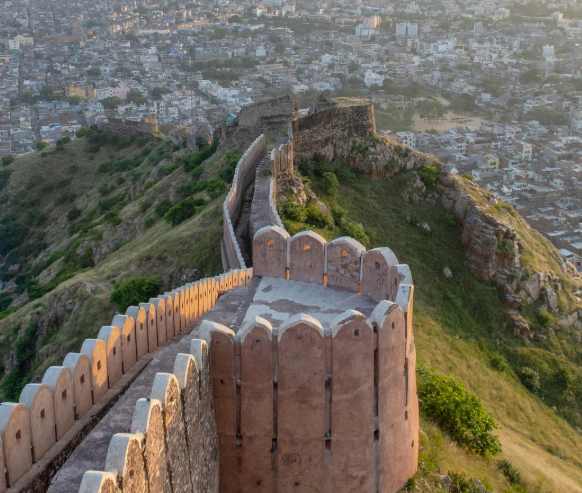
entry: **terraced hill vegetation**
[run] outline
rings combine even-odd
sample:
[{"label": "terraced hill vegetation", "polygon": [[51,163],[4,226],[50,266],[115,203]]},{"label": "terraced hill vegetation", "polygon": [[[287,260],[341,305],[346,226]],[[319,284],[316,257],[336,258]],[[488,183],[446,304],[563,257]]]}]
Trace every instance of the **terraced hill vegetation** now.
[{"label": "terraced hill vegetation", "polygon": [[[434,492],[447,490],[439,474],[450,476],[460,492],[480,492],[477,478],[492,492],[582,492],[582,377],[582,346],[575,338],[580,332],[561,321],[562,316],[538,311],[540,302],[522,305],[521,314],[539,336],[528,342],[514,336],[514,322],[501,301],[500,285],[478,281],[467,265],[465,247],[461,244],[462,226],[441,204],[434,171],[405,171],[387,179],[371,180],[363,172],[320,160],[299,164],[304,181],[326,207],[312,200],[308,205],[280,202],[280,212],[290,233],[313,228],[328,239],[347,234],[357,238],[369,248],[387,245],[412,269],[415,287],[415,339],[420,364],[435,368],[439,375],[450,375],[479,397],[501,429],[497,431],[504,451],[498,455],[477,456],[453,440],[436,417],[423,410],[420,470],[409,491]],[[83,339],[95,336],[121,306],[110,301],[111,293],[132,278],[132,287],[145,294],[153,276],[163,291],[191,279],[220,273],[221,204],[244,143],[227,141],[208,146],[191,155],[181,142],[165,138],[124,140],[90,131],[78,140],[21,157],[0,169],[0,241],[0,272],[5,280],[12,278],[7,269],[17,261],[21,266],[16,291],[0,295],[0,357],[3,369],[2,398],[17,398],[20,388],[51,365],[59,363],[68,351],[77,351]],[[554,248],[527,226],[511,207],[488,200],[486,192],[459,178],[459,183],[491,214],[510,223],[522,239],[521,263],[533,271],[552,270],[564,289],[557,293],[561,311],[571,313],[578,305],[574,294],[580,283],[565,271]],[[417,199],[404,200],[404,193],[414,190]],[[124,303],[129,292],[114,298]],[[442,274],[445,267],[451,270],[453,278]],[[15,300],[23,305],[8,308]],[[417,185],[424,179],[424,190]]]}]

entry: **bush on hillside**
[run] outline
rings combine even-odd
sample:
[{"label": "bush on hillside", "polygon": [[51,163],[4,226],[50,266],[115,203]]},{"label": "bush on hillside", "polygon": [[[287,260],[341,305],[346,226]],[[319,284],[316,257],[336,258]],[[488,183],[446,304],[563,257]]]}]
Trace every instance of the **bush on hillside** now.
[{"label": "bush on hillside", "polygon": [[460,473],[453,471],[449,471],[448,475],[450,478],[456,489],[454,490],[458,493],[483,493],[483,491],[475,478],[471,478],[467,477],[465,473]]},{"label": "bush on hillside", "polygon": [[369,248],[370,244],[370,239],[366,233],[363,227],[355,223],[347,220],[343,226],[343,229],[346,235],[351,237],[360,242],[364,247]]},{"label": "bush on hillside", "polygon": [[308,205],[305,210],[306,214],[306,218],[305,222],[309,225],[313,226],[317,228],[325,228],[333,225],[333,219],[328,215],[313,205]]},{"label": "bush on hillside", "polygon": [[538,392],[540,389],[540,376],[538,372],[533,369],[528,367],[523,367],[519,373],[520,380],[527,389],[534,393]]},{"label": "bush on hillside", "polygon": [[[2,396],[4,401],[12,401],[16,402],[22,390],[30,379],[28,373],[33,360],[35,356],[35,351],[37,336],[37,326],[34,324],[29,324],[26,328],[23,333],[18,335],[14,347],[14,352],[15,360],[8,373],[4,377],[2,381]],[[16,335],[18,332],[18,327],[15,327]]]},{"label": "bush on hillside", "polygon": [[339,183],[338,179],[334,173],[330,172],[326,172],[323,174],[322,187],[325,194],[332,198],[337,197],[338,193],[338,189]]},{"label": "bush on hillside", "polygon": [[182,200],[168,210],[168,212],[164,215],[164,219],[173,226],[177,225],[188,219],[201,211],[204,207],[206,203],[204,199],[200,198],[189,197]]},{"label": "bush on hillside", "polygon": [[522,480],[521,474],[512,464],[512,463],[505,459],[496,461],[497,468],[500,470],[507,480],[511,485],[522,485]]},{"label": "bush on hillside", "polygon": [[417,368],[418,380],[418,393],[424,404],[422,411],[428,417],[432,419],[460,445],[465,447],[472,452],[486,457],[487,453],[494,455],[501,452],[501,443],[493,431],[499,428],[492,415],[485,410],[479,397],[467,391],[464,386],[453,378],[440,375],[432,368],[419,364]]},{"label": "bush on hillside", "polygon": [[429,166],[423,165],[418,171],[420,179],[422,180],[425,185],[430,185],[436,182],[437,176],[437,170],[436,166]]},{"label": "bush on hillside", "polygon": [[8,169],[4,170],[0,170],[0,191],[4,189],[4,188],[7,184],[12,171]]},{"label": "bush on hillside", "polygon": [[280,210],[283,219],[299,222],[305,222],[307,216],[305,208],[302,204],[297,204],[290,201],[287,201],[282,203]]},{"label": "bush on hillside", "polygon": [[160,217],[164,217],[165,214],[172,208],[173,204],[170,200],[166,199],[163,200],[157,204],[154,210],[155,214],[159,216]]},{"label": "bush on hillside", "polygon": [[120,312],[125,312],[129,306],[136,306],[140,303],[144,302],[158,294],[162,286],[161,282],[157,276],[144,277],[128,279],[116,286],[110,297],[110,302],[118,305]]},{"label": "bush on hillside", "polygon": [[2,157],[1,161],[3,166],[7,166],[14,162],[15,158],[12,154]]}]

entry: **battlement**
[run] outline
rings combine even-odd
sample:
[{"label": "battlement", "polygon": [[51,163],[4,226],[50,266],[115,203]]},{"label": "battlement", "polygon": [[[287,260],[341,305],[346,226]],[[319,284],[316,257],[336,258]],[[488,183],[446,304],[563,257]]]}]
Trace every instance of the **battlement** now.
[{"label": "battlement", "polygon": [[98,124],[98,129],[116,134],[122,137],[129,137],[135,135],[152,135],[158,131],[157,118],[154,114],[154,116],[144,117],[144,120],[140,122],[136,121],[119,119],[110,117],[107,122],[102,122]]}]

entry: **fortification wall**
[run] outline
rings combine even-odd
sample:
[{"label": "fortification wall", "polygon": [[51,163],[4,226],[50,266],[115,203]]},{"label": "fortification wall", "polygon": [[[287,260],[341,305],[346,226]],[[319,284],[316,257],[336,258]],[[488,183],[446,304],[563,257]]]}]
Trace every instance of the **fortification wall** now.
[{"label": "fortification wall", "polygon": [[245,263],[234,230],[234,226],[237,222],[240,216],[245,191],[254,179],[257,166],[266,154],[266,143],[265,136],[261,134],[246,151],[237,164],[234,177],[231,188],[223,204],[223,240],[222,257],[224,269],[231,269],[246,268]]},{"label": "fortification wall", "polygon": [[156,115],[144,118],[144,121],[139,122],[114,118],[109,118],[107,122],[98,123],[99,130],[101,130],[113,133],[123,137],[129,137],[135,135],[151,135],[158,130]]},{"label": "fortification wall", "polygon": [[204,321],[199,334],[211,348],[212,383],[215,390],[216,417],[220,448],[220,491],[323,491],[325,484],[334,492],[368,492],[397,493],[417,469],[419,423],[415,376],[416,354],[412,330],[413,288],[409,269],[387,248],[368,250],[351,238],[340,238],[330,243],[312,232],[300,233],[291,238],[284,230],[270,225],[256,234],[254,241],[255,275],[300,280],[365,294],[379,302],[369,317],[351,309],[336,316],[330,327],[324,328],[315,317],[299,312],[277,327],[262,317],[254,317],[236,332],[218,324]]},{"label": "fortification wall", "polygon": [[239,113],[235,122],[239,127],[260,127],[264,125],[271,125],[279,123],[286,123],[292,118],[295,108],[295,103],[290,95],[280,97],[254,103],[243,107]]},{"label": "fortification wall", "polygon": [[[0,475],[0,491],[39,492],[46,491],[52,477],[72,453],[77,445],[107,411],[110,406],[138,375],[141,360],[145,360],[161,346],[187,330],[196,320],[213,307],[220,293],[236,287],[251,284],[252,269],[240,269],[185,285],[128,308],[125,315],[115,315],[110,326],[102,327],[96,339],[85,340],[79,353],[67,353],[62,365],[48,368],[40,384],[29,384],[23,390],[18,403],[0,403],[0,463],[5,467],[6,475]],[[209,444],[213,419],[207,418],[205,428],[196,431],[196,443]],[[202,376],[208,373],[207,358],[196,362],[196,374],[201,372]],[[200,394],[210,400],[211,391],[201,389]],[[208,384],[209,378],[196,378],[196,382],[200,381],[200,386]],[[193,377],[189,368],[186,386],[191,385]],[[151,448],[154,456],[159,444]],[[196,491],[216,491],[204,488]],[[134,443],[132,439],[127,442],[129,446]],[[150,403],[150,413],[155,411]],[[148,440],[148,434],[140,430]],[[147,491],[127,489],[123,491]]]},{"label": "fortification wall", "polygon": [[373,103],[362,103],[362,104],[346,106],[338,105],[319,111],[302,118],[297,118],[292,121],[293,148],[295,156],[312,156],[317,153],[325,154],[325,149],[335,141],[343,138],[360,137],[365,137],[376,133],[374,110]]}]

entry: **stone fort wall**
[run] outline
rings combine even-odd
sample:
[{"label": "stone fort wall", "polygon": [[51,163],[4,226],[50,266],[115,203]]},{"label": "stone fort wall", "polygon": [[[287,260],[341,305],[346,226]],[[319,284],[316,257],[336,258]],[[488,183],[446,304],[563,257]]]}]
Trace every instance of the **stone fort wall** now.
[{"label": "stone fort wall", "polygon": [[235,123],[242,127],[260,127],[264,125],[271,125],[279,123],[286,123],[292,118],[295,108],[295,101],[288,95],[254,103],[243,107],[236,118]]},{"label": "stone fort wall", "polygon": [[[185,285],[127,309],[126,315],[116,314],[110,325],[102,327],[96,339],[85,340],[79,353],[67,353],[62,365],[48,368],[40,384],[27,384],[23,390],[18,403],[0,403],[0,464],[4,464],[5,474],[0,476],[0,493],[7,491],[46,491],[52,477],[95,423],[92,415],[108,400],[117,398],[118,393],[108,394],[108,389],[118,389],[132,382],[124,382],[143,358],[168,342],[214,306],[219,294],[235,287],[248,285],[252,278],[252,269],[241,269]],[[200,404],[206,425],[197,434],[197,443],[210,443],[214,420],[208,410],[208,400],[213,391],[201,387],[210,380],[202,377],[209,372],[206,356],[196,355],[195,373],[187,364],[189,386],[194,374],[201,374],[195,379],[201,386],[200,395],[205,394],[206,402]],[[154,435],[160,432],[156,425],[146,420],[140,430],[147,437],[146,431],[151,425]],[[148,412],[153,416],[160,413],[154,409],[157,405],[149,403]],[[76,425],[85,421],[89,424],[83,426]],[[130,439],[127,446],[134,446]]]},{"label": "stone fort wall", "polygon": [[256,168],[267,152],[265,136],[261,134],[245,152],[237,164],[232,185],[223,204],[223,239],[222,252],[223,266],[226,270],[246,267],[234,230],[234,228],[240,216],[245,191],[255,178]]},{"label": "stone fort wall", "polygon": [[304,155],[310,157],[317,153],[326,154],[324,149],[333,144],[334,140],[351,137],[365,137],[376,133],[374,110],[372,103],[365,103],[345,106],[339,104],[313,113],[303,118],[297,118],[292,121],[293,149],[296,156]]},{"label": "stone fort wall", "polygon": [[135,135],[151,135],[158,130],[156,115],[149,117],[145,117],[142,122],[113,118],[109,118],[107,122],[98,123],[99,130],[101,130],[113,133],[123,137],[129,137]]}]

